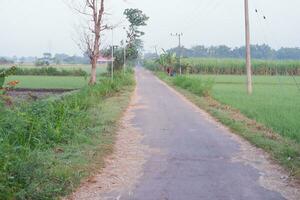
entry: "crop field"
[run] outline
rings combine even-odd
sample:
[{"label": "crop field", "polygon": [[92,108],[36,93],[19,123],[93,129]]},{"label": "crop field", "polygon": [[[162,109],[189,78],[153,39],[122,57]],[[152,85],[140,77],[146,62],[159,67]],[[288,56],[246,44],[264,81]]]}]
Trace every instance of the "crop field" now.
[{"label": "crop field", "polygon": [[[71,74],[81,73],[81,74],[86,72],[88,75],[90,72],[90,65],[61,65],[42,67],[38,67],[31,65],[21,65],[17,68],[25,71],[20,75],[10,76],[6,78],[6,83],[17,80],[19,83],[16,88],[42,89],[76,89],[81,88],[87,84],[89,80],[89,76],[75,75]],[[100,74],[107,72],[106,65],[99,65],[97,70],[98,78]],[[23,75],[23,73],[41,73],[46,71],[49,75]],[[57,72],[63,71],[62,75],[51,75],[51,71],[53,73],[53,68]],[[10,66],[0,66],[0,69],[8,68]],[[34,71],[28,69],[36,69]],[[18,70],[19,74],[22,71]],[[77,71],[81,69],[83,71]],[[50,69],[47,71],[46,69]],[[64,73],[67,75],[63,75]]]},{"label": "crop field", "polygon": [[81,88],[88,83],[88,79],[85,79],[85,77],[76,77],[68,76],[64,77],[58,76],[11,76],[7,78],[6,82],[17,80],[20,82],[17,86],[17,88],[28,88],[35,89],[39,88],[39,89],[43,88],[44,89],[76,89]]},{"label": "crop field", "polygon": [[[35,68],[52,67],[63,70],[76,70],[81,69],[86,72],[89,73],[90,73],[91,69],[91,66],[89,65],[80,64],[66,65],[56,65],[44,66],[40,66],[38,67],[32,64],[28,65],[24,65],[26,64],[22,65],[14,65],[20,68],[30,69]],[[97,73],[100,74],[106,72],[107,68],[107,65],[105,64],[99,64],[97,67]],[[11,65],[1,65],[0,68],[6,68],[11,67]]]},{"label": "crop field", "polygon": [[[230,59],[208,58],[183,58],[182,61],[182,68],[185,73],[196,74],[209,74],[232,75],[241,75],[246,73],[245,69],[245,61],[242,59]],[[265,76],[274,75],[300,75],[300,61],[288,60],[283,61],[281,60],[253,60],[252,62],[253,74],[256,75],[267,75]],[[158,70],[159,66],[155,61],[151,60],[146,60],[145,65],[153,70]],[[176,62],[170,65],[175,65],[178,72],[178,64],[176,67]]]},{"label": "crop field", "polygon": [[296,83],[300,84],[300,77],[295,77],[295,79],[290,76],[254,76],[254,92],[252,96],[248,96],[246,92],[246,80],[244,76],[222,75],[215,76],[211,75],[192,75],[191,78],[206,80],[208,79],[213,80],[215,83],[212,90],[212,96],[221,103],[228,105],[239,110],[246,116],[266,125],[268,127],[285,137],[293,140],[300,144],[300,125],[299,121],[300,119],[300,89],[296,84]]},{"label": "crop field", "polygon": [[[245,61],[242,59],[227,59],[205,58],[189,58],[187,59],[183,59],[183,66],[185,70],[191,73],[217,74],[236,74],[238,75],[245,74]],[[256,75],[300,75],[300,61],[293,61],[265,60],[253,60],[252,63],[253,73]]]}]

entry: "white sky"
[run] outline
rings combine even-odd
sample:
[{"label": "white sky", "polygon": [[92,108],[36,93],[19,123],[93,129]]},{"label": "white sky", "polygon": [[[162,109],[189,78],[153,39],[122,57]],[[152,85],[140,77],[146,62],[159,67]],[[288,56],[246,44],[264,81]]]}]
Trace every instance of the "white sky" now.
[{"label": "white sky", "polygon": [[[145,29],[146,35],[144,38],[146,51],[153,51],[155,44],[159,49],[173,47],[177,45],[177,39],[170,36],[170,32],[184,32],[183,45],[188,47],[200,44],[209,45],[216,45],[225,44],[232,47],[244,45],[244,17],[243,0],[131,0],[106,0],[107,4],[107,11],[113,15],[108,16],[108,23],[115,24],[126,20],[122,17],[123,10],[127,7],[139,8],[144,11],[150,18],[148,25]],[[77,37],[74,28],[80,21],[78,17],[64,2],[64,0],[0,0],[0,56],[40,56],[43,52],[48,51],[55,53],[82,54],[74,41]],[[300,11],[300,0],[249,0],[251,22],[252,44],[256,44],[267,43],[273,47],[278,48],[282,46],[293,47],[300,47]],[[115,42],[120,41],[125,35],[121,25],[115,32]],[[107,31],[103,45],[110,43],[110,33]],[[258,16],[255,12],[256,7],[259,12]],[[267,16],[267,20],[263,20],[263,15]]]}]

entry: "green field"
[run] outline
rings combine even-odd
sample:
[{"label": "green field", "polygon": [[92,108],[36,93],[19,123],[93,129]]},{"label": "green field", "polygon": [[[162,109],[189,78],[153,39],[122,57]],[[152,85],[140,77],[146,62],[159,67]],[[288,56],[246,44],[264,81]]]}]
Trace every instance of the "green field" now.
[{"label": "green field", "polygon": [[[231,75],[229,74],[241,75],[246,73],[245,68],[245,59],[229,59],[207,58],[187,58],[182,61],[184,70],[191,73],[212,74],[224,74]],[[253,74],[258,75],[300,75],[300,61],[296,60],[255,60],[255,58],[252,62],[252,66]]]},{"label": "green field", "polygon": [[6,81],[7,82],[15,80],[21,81],[17,87],[20,88],[30,88],[37,89],[35,88],[54,89],[74,89],[81,88],[88,83],[88,78],[87,80],[83,77],[72,77],[68,76],[64,77],[58,76],[9,76]]},{"label": "green field", "polygon": [[[59,69],[69,70],[76,69],[81,69],[87,72],[88,73],[90,73],[91,69],[91,66],[89,65],[78,64],[75,64],[71,65],[56,65],[44,66],[47,67],[53,67]],[[107,65],[105,64],[99,64],[97,67],[97,74],[100,74],[106,72],[107,68]],[[29,65],[25,65],[25,64],[23,65],[16,65],[17,67],[24,68],[42,68],[44,67],[39,67],[32,65],[34,64]],[[0,68],[6,68],[11,67],[11,65],[1,65]]]},{"label": "green field", "polygon": [[[244,114],[250,118],[262,123],[282,135],[296,141],[298,143],[300,143],[300,91],[297,87],[293,77],[283,76],[274,77],[268,76],[254,76],[254,92],[252,96],[248,96],[246,92],[246,82],[244,76],[205,76],[193,75],[192,77],[203,79],[212,79],[216,81],[212,91],[212,96],[221,103],[226,104],[234,108],[238,109]],[[300,84],[300,77],[295,77],[296,81]]]}]

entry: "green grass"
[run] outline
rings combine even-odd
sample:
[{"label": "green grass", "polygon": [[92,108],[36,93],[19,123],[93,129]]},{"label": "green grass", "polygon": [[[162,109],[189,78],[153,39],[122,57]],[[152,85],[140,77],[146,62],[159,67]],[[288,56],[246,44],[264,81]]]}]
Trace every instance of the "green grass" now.
[{"label": "green grass", "polygon": [[[69,70],[74,70],[81,69],[85,71],[90,74],[91,69],[91,65],[78,64],[74,64],[72,65],[51,65],[48,67],[52,67],[60,69]],[[99,64],[97,67],[97,74],[100,74],[106,72],[107,68],[107,65],[105,64]],[[28,69],[35,68],[44,68],[42,67],[37,67],[33,65],[17,65],[17,67],[22,68]],[[0,68],[4,68],[11,67],[11,65],[1,65]],[[45,67],[47,67],[46,65]]]},{"label": "green grass", "polygon": [[[248,96],[246,92],[245,76],[194,76],[203,79],[215,79],[215,84],[212,91],[212,96],[221,103],[228,105],[239,110],[248,117],[266,125],[267,127],[272,129],[283,136],[293,140],[300,144],[300,91],[297,87],[292,77],[282,76],[275,77],[265,76],[254,76],[254,95]],[[296,77],[296,81],[300,84],[300,77]]]},{"label": "green grass", "polygon": [[20,81],[20,82],[17,87],[20,88],[38,88],[51,89],[74,89],[81,88],[86,85],[87,85],[88,81],[88,78],[87,80],[83,77],[74,77],[68,76],[64,77],[52,76],[10,76],[6,78],[6,83],[10,81],[16,80]]},{"label": "green grass", "polygon": [[110,77],[105,78],[101,77],[101,83],[95,86],[91,87],[86,86],[79,91],[68,94],[58,98],[52,98],[36,102],[31,104],[17,105],[10,108],[6,108],[0,105],[0,151],[2,156],[0,156],[0,199],[12,200],[27,199],[38,200],[43,199],[48,200],[57,199],[68,194],[80,185],[80,181],[102,167],[104,162],[104,156],[111,152],[115,137],[115,132],[117,128],[117,123],[122,113],[127,106],[134,87],[134,79],[132,74],[127,73],[126,75],[116,75],[114,82],[111,82]]},{"label": "green grass", "polygon": [[[258,76],[254,77],[254,93],[251,97],[247,95],[246,91],[245,76],[202,76],[196,75],[186,76],[187,79],[191,79],[195,83],[199,82],[199,78],[203,84],[207,79],[215,79],[215,84],[211,92],[213,99],[209,97],[204,97],[195,90],[178,85],[174,79],[169,77],[164,73],[161,72],[156,74],[163,80],[172,86],[201,108],[205,110],[222,123],[228,127],[234,132],[240,135],[258,147],[270,153],[271,157],[284,166],[290,173],[290,175],[295,177],[300,181],[300,125],[299,121],[300,117],[300,92],[295,85],[292,77],[274,77]],[[295,78],[300,82],[300,77]]]}]

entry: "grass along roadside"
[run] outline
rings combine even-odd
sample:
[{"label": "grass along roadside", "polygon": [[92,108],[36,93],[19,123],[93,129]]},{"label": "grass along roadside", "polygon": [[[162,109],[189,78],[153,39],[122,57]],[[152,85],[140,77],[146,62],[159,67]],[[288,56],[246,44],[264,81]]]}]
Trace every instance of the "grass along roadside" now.
[{"label": "grass along roadside", "polygon": [[300,144],[295,140],[275,132],[270,128],[266,127],[265,125],[247,117],[243,114],[237,109],[235,109],[230,106],[220,103],[211,97],[203,97],[185,89],[181,87],[176,86],[171,78],[167,76],[163,73],[157,73],[157,76],[171,86],[181,93],[191,101],[198,106],[206,111],[210,114],[220,122],[228,127],[235,133],[242,136],[256,146],[263,149],[269,153],[272,157],[276,161],[284,166],[289,172],[291,176],[295,177],[300,181]]},{"label": "grass along roadside", "polygon": [[101,84],[94,87],[85,87],[81,91],[62,97],[62,99],[53,99],[37,102],[31,105],[10,111],[5,110],[1,110],[0,125],[0,150],[5,157],[0,157],[0,199],[57,199],[68,194],[78,186],[81,180],[103,165],[103,159],[105,155],[111,153],[117,127],[117,123],[122,113],[127,106],[134,87],[134,79],[132,74],[127,74],[126,76],[118,75],[113,84],[109,78],[101,80]]}]

